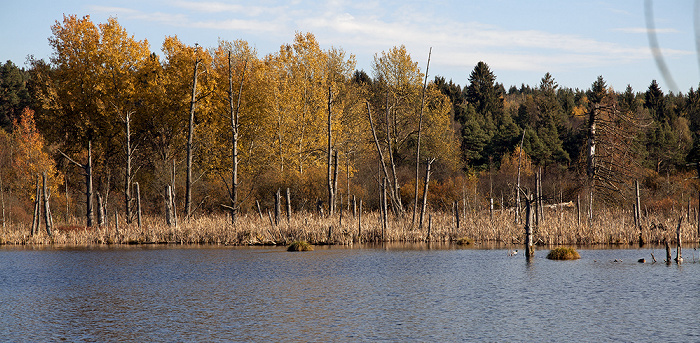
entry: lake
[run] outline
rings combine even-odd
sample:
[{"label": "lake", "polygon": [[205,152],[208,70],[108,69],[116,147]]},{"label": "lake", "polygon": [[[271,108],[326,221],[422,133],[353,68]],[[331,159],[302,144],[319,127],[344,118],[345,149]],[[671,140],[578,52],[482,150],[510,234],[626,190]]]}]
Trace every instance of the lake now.
[{"label": "lake", "polygon": [[0,336],[3,341],[127,341],[354,342],[549,341],[613,341],[700,342],[700,265],[696,249],[685,248],[683,265],[659,263],[637,263],[638,258],[663,260],[663,249],[579,249],[580,261],[551,261],[544,258],[549,250],[538,250],[534,259],[527,263],[522,251],[511,257],[505,248],[462,248],[446,245],[377,245],[316,247],[315,252],[289,253],[282,247],[206,247],[160,246],[71,248],[26,248],[0,247]]}]

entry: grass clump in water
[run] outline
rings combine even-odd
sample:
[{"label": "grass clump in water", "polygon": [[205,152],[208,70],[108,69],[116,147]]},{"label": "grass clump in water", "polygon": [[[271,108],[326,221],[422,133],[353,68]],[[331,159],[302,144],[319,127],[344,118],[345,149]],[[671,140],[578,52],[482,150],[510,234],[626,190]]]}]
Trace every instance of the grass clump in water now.
[{"label": "grass clump in water", "polygon": [[580,259],[580,255],[574,248],[568,247],[557,247],[559,248],[552,249],[547,256],[547,259],[556,260],[571,260]]},{"label": "grass clump in water", "polygon": [[307,242],[305,241],[296,241],[292,243],[288,247],[287,251],[313,251],[313,246]]},{"label": "grass clump in water", "polygon": [[462,237],[458,239],[457,239],[455,243],[458,245],[472,245],[474,242],[474,240],[470,238],[466,237]]}]

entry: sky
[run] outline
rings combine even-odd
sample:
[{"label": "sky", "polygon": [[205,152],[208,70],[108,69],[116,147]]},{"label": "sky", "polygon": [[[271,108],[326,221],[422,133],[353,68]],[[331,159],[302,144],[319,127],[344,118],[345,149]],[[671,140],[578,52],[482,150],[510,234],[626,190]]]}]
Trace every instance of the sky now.
[{"label": "sky", "polygon": [[[623,91],[629,83],[635,91],[645,91],[653,80],[657,80],[664,91],[685,92],[700,85],[699,59],[696,49],[693,0],[649,1],[654,24],[648,26],[645,17],[645,0],[596,1],[592,0],[562,1],[460,0],[404,1],[386,0],[280,1],[276,0],[237,1],[155,0],[113,0],[97,1],[75,0],[3,0],[0,12],[0,62],[9,60],[24,68],[27,56],[49,60],[53,52],[48,43],[52,26],[65,15],[90,16],[94,24],[103,23],[113,16],[137,40],[147,39],[153,52],[159,53],[164,37],[177,35],[185,44],[214,48],[221,40],[232,41],[240,38],[255,47],[260,57],[277,52],[281,45],[291,43],[296,32],[312,32],[323,49],[335,47],[355,56],[358,69],[372,75],[372,63],[375,55],[404,44],[412,58],[424,70],[431,47],[429,78],[441,76],[463,86],[468,83],[469,74],[480,60],[487,63],[500,83],[507,87],[524,85],[537,86],[548,71],[561,87],[588,89],[600,74],[614,90]],[[654,58],[654,50],[661,56],[670,77],[664,78]],[[651,27],[658,42],[658,49],[651,50],[648,36]]]}]

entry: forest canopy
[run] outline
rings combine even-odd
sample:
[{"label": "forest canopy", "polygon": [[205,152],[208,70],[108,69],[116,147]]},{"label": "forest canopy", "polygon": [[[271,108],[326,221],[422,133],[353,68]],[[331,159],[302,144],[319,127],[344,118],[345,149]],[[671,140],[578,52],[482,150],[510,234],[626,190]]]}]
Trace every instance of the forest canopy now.
[{"label": "forest canopy", "polygon": [[[335,46],[323,50],[313,34],[297,32],[291,42],[261,57],[250,42],[221,40],[216,47],[189,46],[175,36],[165,38],[158,53],[152,52],[150,42],[137,40],[113,18],[98,25],[89,18],[72,15],[54,23],[49,41],[54,53],[48,61],[32,59],[26,71],[10,61],[0,65],[0,174],[3,188],[20,204],[31,200],[33,174],[49,171],[54,193],[66,188],[65,200],[84,192],[82,171],[64,157],[86,164],[89,144],[96,188],[104,205],[122,212],[131,203],[130,184],[137,181],[148,211],[160,212],[167,186],[172,186],[180,208],[190,181],[195,212],[222,212],[222,203],[246,212],[254,209],[257,201],[269,208],[276,190],[289,188],[296,210],[309,210],[355,196],[372,208],[379,207],[381,186],[386,178],[395,212],[408,209],[416,195],[416,162],[434,159],[430,206],[441,210],[468,195],[478,207],[493,197],[500,206],[514,206],[516,174],[520,168],[526,185],[541,171],[545,194],[550,202],[573,200],[587,188],[594,187],[608,204],[630,196],[635,179],[640,181],[659,205],[679,206],[697,189],[692,179],[700,154],[700,90],[665,94],[654,79],[646,90],[615,90],[607,86],[603,75],[592,81],[590,89],[572,89],[558,84],[554,75],[545,72],[538,85],[504,86],[486,62],[478,62],[468,74],[468,84],[459,85],[441,76],[431,77],[425,86],[427,50],[425,56],[411,56],[402,44],[375,54],[370,72],[356,69],[355,55]],[[334,188],[340,197],[327,197]],[[185,180],[186,169],[194,181]]]}]

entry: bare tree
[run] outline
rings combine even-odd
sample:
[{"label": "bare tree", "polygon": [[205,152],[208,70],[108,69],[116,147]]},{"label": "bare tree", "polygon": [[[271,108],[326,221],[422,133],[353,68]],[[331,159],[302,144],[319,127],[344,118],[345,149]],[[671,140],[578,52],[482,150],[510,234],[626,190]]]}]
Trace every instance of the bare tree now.
[{"label": "bare tree", "polygon": [[238,156],[239,119],[240,109],[243,85],[247,68],[248,60],[245,60],[238,91],[238,95],[235,108],[234,109],[233,92],[233,83],[232,68],[231,51],[228,52],[228,72],[229,90],[228,94],[229,98],[229,108],[231,125],[232,165],[232,176],[230,192],[231,209],[231,217],[232,223],[235,223],[238,210],[238,163],[239,165]]},{"label": "bare tree", "polygon": [[185,205],[185,213],[188,218],[191,214],[192,171],[193,151],[194,120],[196,105],[196,91],[198,71],[199,62],[200,62],[197,56],[197,44],[195,44],[195,56],[193,78],[190,104],[189,123],[188,138],[186,146],[187,154],[187,167]]},{"label": "bare tree", "polygon": [[426,69],[424,83],[422,91],[420,111],[419,119],[418,132],[416,152],[416,174],[415,183],[414,204],[412,216],[412,223],[415,223],[417,209],[418,205],[419,177],[420,153],[422,128],[424,108],[425,104],[425,94],[426,92],[428,75],[430,60],[432,52],[432,47],[430,47],[429,54]]},{"label": "bare tree", "polygon": [[87,163],[83,164],[77,162],[61,151],[59,149],[59,153],[64,156],[67,160],[81,168],[85,177],[85,181],[86,187],[85,191],[86,201],[86,226],[91,227],[93,226],[93,186],[92,163],[92,154],[91,141],[88,141],[88,159]]}]

